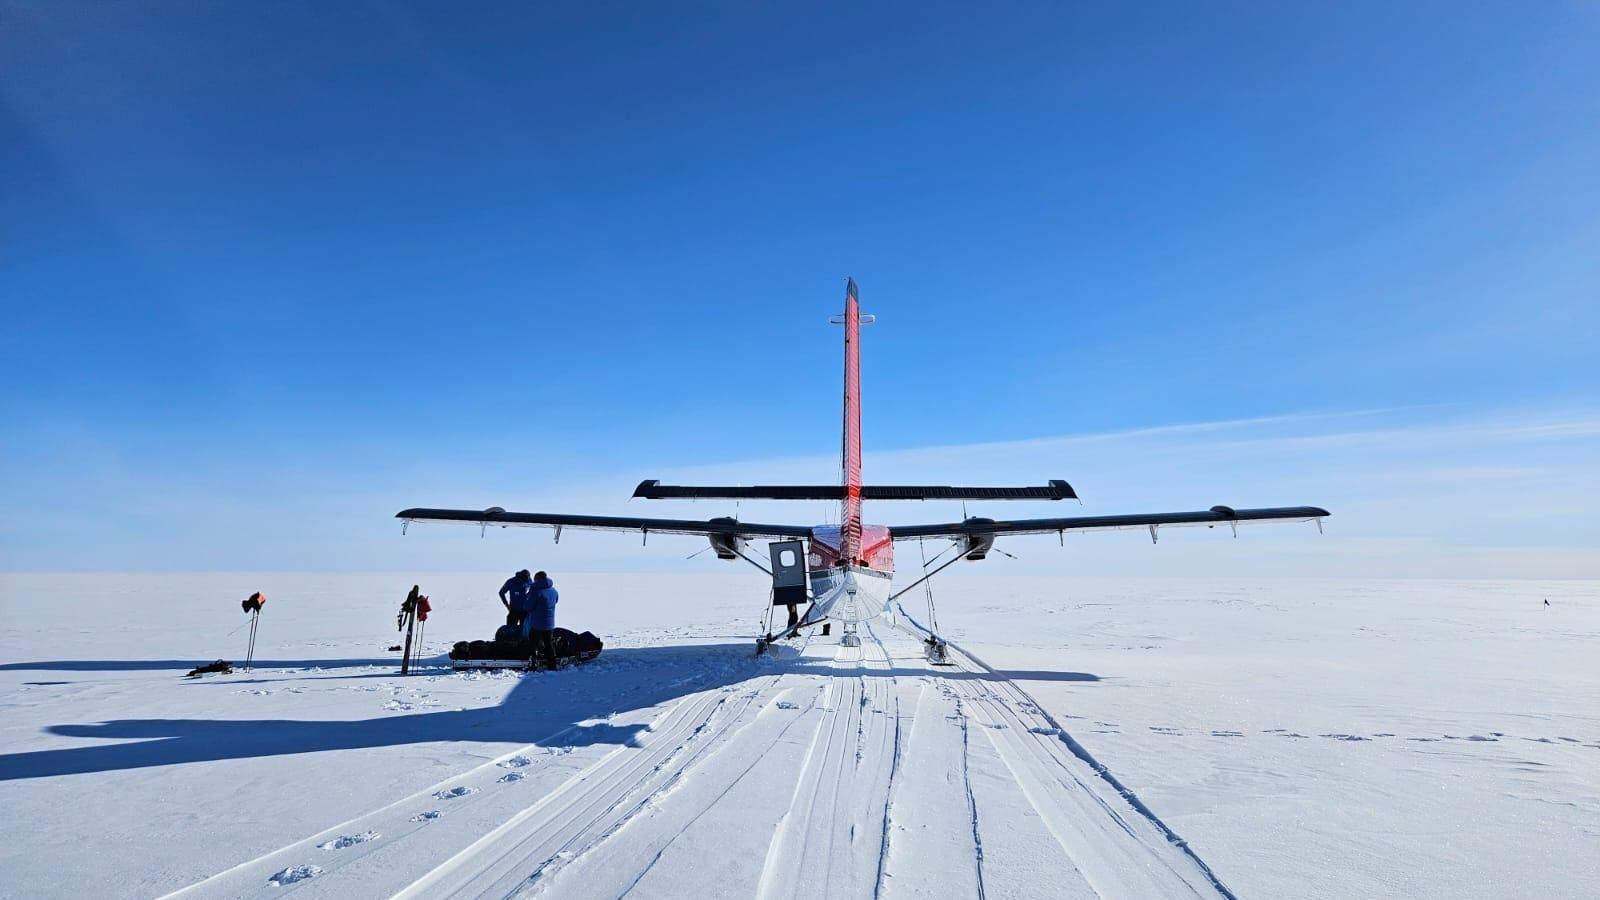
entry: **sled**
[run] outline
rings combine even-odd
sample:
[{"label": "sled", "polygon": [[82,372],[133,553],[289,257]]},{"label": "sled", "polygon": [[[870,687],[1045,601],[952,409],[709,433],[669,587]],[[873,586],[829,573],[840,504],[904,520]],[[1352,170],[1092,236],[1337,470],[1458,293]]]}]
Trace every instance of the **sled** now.
[{"label": "sled", "polygon": [[[528,670],[533,652],[533,643],[519,638],[508,638],[488,641],[458,641],[449,653],[452,668],[457,670],[480,669],[505,669]],[[598,657],[603,648],[603,642],[590,632],[576,633],[566,629],[556,628],[552,639],[559,668],[588,662]]]},{"label": "sled", "polygon": [[[531,660],[525,659],[451,659],[451,668],[456,671],[477,670],[529,670]],[[596,659],[601,653],[597,649],[568,656],[558,658],[558,668],[564,668],[570,665],[580,665]]]}]

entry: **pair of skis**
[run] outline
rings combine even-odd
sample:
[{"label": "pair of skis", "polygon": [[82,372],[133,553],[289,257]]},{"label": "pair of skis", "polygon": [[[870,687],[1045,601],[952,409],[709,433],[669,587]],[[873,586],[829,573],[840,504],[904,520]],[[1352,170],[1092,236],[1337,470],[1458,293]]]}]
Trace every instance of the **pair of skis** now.
[{"label": "pair of skis", "polygon": [[[428,596],[420,595],[420,586],[414,585],[401,607],[397,620],[397,630],[404,630],[406,634],[403,649],[401,675],[408,675],[413,661],[413,647],[420,651],[422,646],[422,637],[425,631],[427,617],[432,608]],[[417,627],[419,620],[422,627]]]}]

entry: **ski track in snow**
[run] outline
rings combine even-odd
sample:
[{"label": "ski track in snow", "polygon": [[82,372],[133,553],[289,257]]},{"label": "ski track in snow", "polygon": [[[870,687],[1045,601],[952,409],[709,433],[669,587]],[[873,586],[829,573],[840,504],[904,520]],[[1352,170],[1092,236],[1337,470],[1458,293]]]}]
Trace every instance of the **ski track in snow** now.
[{"label": "ski track in snow", "polygon": [[[431,897],[511,897],[540,886],[558,876],[563,868],[608,840],[677,785],[680,779],[725,735],[742,727],[745,715],[782,677],[782,673],[756,679],[760,686],[737,685],[703,691],[680,700],[651,730],[641,748],[622,746],[396,894],[396,898]],[[590,894],[592,885],[576,888],[577,893]]]},{"label": "ski track in snow", "polygon": [[[368,895],[381,884],[397,898],[655,896],[697,883],[706,894],[781,900],[804,897],[1037,896],[1046,883],[1052,896],[1232,896],[1196,855],[1016,685],[952,644],[949,667],[929,665],[916,638],[879,625],[865,630],[859,649],[811,639],[772,670],[740,682],[697,690],[638,714],[647,726],[636,739],[611,747],[563,747],[562,732],[474,767],[387,806],[236,866],[170,895],[175,897],[336,896]],[[316,877],[280,878],[314,868]],[[1006,861],[987,873],[985,858]]]},{"label": "ski track in snow", "polygon": [[[1095,760],[1018,686],[1006,679],[951,679],[950,685],[961,702],[957,714],[965,714],[964,727],[979,723],[985,738],[1089,889],[1101,896],[1130,897],[1233,896],[1182,840]],[[952,655],[969,674],[993,674],[990,668],[970,654],[951,644]],[[974,838],[981,839],[977,809],[974,805]],[[982,888],[980,843],[980,893]]]}]

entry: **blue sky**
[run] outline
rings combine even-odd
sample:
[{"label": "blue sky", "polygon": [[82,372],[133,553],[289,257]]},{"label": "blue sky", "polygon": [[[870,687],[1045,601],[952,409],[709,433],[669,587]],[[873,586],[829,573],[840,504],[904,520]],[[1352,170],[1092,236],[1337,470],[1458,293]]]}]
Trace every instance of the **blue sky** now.
[{"label": "blue sky", "polygon": [[[950,469],[1011,484],[1061,476],[1078,483],[1089,513],[1184,505],[1183,490],[1149,498],[1133,488],[1167,483],[1143,470],[1103,470],[1140,485],[1082,484],[1074,453],[1030,459],[1049,472],[967,464],[968,448],[1257,419],[1302,478],[1272,481],[1225,458],[1191,473],[1233,498],[1361,508],[1337,434],[1541,434],[1552,443],[1453,447],[1451,462],[1413,452],[1383,471],[1541,479],[1506,496],[1587,499],[1597,494],[1593,423],[1600,401],[1600,8],[1592,4],[1346,4],[1322,9],[1068,6],[667,4],[99,4],[0,1],[0,544],[3,568],[335,568],[498,566],[495,549],[394,542],[388,517],[401,505],[589,504],[670,472],[811,471],[837,448],[838,332],[825,324],[851,274],[879,321],[864,342],[868,453],[943,448]],[[1559,509],[1531,508],[1518,534],[1434,532],[1417,494],[1396,489],[1383,538],[1434,542],[1417,574],[1586,574],[1597,532]],[[594,545],[568,565],[658,565]],[[1504,568],[1465,566],[1486,547],[1507,549]],[[1560,564],[1528,564],[1528,545],[1564,555]]]}]

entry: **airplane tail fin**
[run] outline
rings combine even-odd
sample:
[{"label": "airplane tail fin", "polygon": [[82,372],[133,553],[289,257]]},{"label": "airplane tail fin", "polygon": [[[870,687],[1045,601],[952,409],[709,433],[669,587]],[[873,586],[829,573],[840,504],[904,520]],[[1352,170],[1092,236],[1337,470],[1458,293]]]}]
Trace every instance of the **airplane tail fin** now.
[{"label": "airplane tail fin", "polygon": [[861,323],[857,287],[852,277],[847,282],[843,323],[845,330],[845,360],[843,410],[842,482],[843,490],[841,525],[841,555],[850,562],[856,562],[861,554],[862,521],[861,510],[862,469],[861,462],[861,403],[859,357],[859,327]]}]

